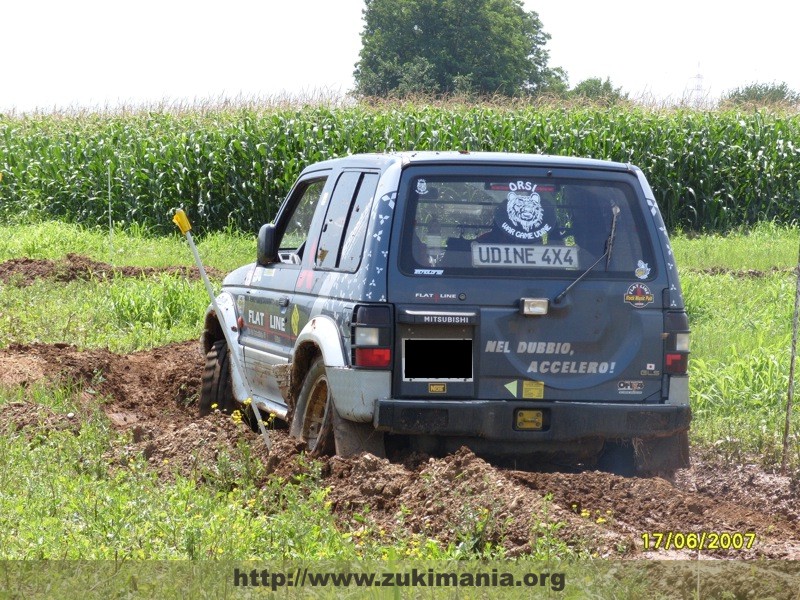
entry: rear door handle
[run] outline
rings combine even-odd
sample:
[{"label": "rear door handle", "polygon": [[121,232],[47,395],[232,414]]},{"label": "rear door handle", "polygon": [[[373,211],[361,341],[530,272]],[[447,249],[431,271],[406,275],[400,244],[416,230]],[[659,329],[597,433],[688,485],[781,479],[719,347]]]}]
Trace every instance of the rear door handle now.
[{"label": "rear door handle", "polygon": [[289,304],[289,298],[288,296],[284,296],[279,299],[278,303],[280,307],[287,307]]}]

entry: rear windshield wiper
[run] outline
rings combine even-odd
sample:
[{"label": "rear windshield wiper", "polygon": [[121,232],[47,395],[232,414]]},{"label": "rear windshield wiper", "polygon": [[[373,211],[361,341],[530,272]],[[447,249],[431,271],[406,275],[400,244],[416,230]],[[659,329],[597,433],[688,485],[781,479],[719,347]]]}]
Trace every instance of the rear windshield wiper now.
[{"label": "rear windshield wiper", "polygon": [[616,230],[617,219],[621,209],[615,204],[612,207],[612,220],[610,234],[606,242],[606,248],[604,253],[576,279],[554,298],[554,303],[559,304],[566,294],[578,283],[598,264],[605,258],[606,260],[606,272],[610,265],[611,256]]}]

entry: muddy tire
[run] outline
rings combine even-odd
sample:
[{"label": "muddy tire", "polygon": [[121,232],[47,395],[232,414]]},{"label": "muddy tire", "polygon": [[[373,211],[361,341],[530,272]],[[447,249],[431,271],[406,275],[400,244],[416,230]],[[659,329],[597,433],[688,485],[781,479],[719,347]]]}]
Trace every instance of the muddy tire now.
[{"label": "muddy tire", "polygon": [[673,482],[677,470],[690,467],[690,457],[688,431],[683,431],[670,436],[644,440],[638,446],[636,455],[637,469],[638,474],[644,476],[658,476]]},{"label": "muddy tire", "polygon": [[216,341],[206,356],[206,361],[203,373],[199,404],[199,413],[201,417],[211,413],[216,408],[228,415],[240,407],[233,395],[230,368],[230,358],[227,344],[225,340]]},{"label": "muddy tire", "polygon": [[329,386],[325,367],[322,357],[318,357],[312,364],[304,379],[297,401],[290,429],[291,435],[306,442],[308,453],[313,456],[322,456],[334,454],[335,449],[333,426],[333,414],[334,408]]},{"label": "muddy tire", "polygon": [[337,410],[333,406],[333,423],[336,454],[343,457],[356,455],[367,452],[381,458],[386,458],[386,450],[383,432],[376,431],[371,422],[363,423],[350,421],[340,416]]}]

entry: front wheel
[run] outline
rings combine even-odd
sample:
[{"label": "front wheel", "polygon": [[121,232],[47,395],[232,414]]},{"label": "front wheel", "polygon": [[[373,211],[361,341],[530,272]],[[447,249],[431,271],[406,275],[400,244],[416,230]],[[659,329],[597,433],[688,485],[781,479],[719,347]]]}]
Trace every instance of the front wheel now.
[{"label": "front wheel", "polygon": [[325,367],[322,357],[318,357],[313,363],[305,377],[297,401],[290,431],[291,435],[307,443],[308,453],[314,456],[331,455],[335,449],[333,429],[333,413],[334,409]]},{"label": "front wheel", "polygon": [[224,413],[229,414],[236,410],[239,406],[233,395],[230,368],[230,358],[226,340],[219,340],[213,344],[206,356],[206,361],[202,377],[202,384],[199,402],[199,415],[204,416],[210,414],[213,410],[217,409]]}]

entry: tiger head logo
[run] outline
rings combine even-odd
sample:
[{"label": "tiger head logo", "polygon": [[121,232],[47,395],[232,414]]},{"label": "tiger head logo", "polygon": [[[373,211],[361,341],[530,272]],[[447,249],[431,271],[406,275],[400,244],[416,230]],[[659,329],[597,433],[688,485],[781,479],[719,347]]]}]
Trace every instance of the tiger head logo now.
[{"label": "tiger head logo", "polygon": [[507,199],[507,211],[509,219],[515,226],[520,227],[526,232],[530,232],[534,228],[538,228],[542,223],[544,213],[541,203],[541,198],[539,194],[535,192],[535,186],[530,195],[526,196],[519,195],[514,192],[509,193]]}]

